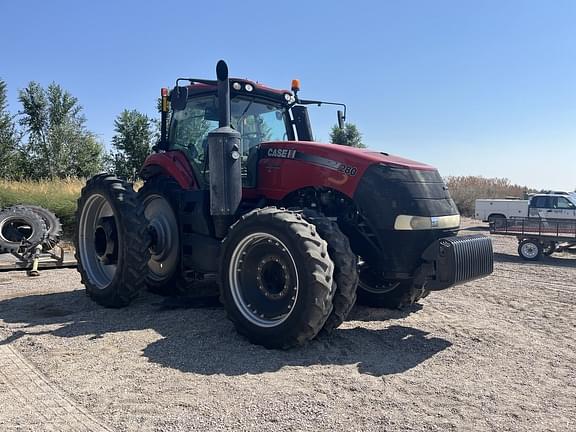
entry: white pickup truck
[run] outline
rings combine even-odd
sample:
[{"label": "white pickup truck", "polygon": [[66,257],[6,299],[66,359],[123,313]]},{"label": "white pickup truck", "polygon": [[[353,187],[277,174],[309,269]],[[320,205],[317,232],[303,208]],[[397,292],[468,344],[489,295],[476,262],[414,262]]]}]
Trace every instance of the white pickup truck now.
[{"label": "white pickup truck", "polygon": [[475,218],[484,221],[492,222],[498,219],[505,219],[513,217],[545,218],[554,219],[576,219],[576,194],[538,194],[533,196],[528,200],[504,199],[477,199],[475,205]]}]

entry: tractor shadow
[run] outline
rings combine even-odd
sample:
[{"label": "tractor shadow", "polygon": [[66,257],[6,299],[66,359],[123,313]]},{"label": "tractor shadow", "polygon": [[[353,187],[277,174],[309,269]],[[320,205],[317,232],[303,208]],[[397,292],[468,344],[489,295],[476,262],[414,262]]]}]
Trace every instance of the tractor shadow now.
[{"label": "tractor shadow", "polygon": [[174,309],[164,307],[161,297],[146,293],[134,302],[130,307],[120,310],[106,309],[95,304],[86,295],[82,289],[68,292],[19,297],[0,301],[0,316],[7,323],[18,324],[11,335],[4,340],[0,340],[0,344],[8,344],[20,338],[46,334],[57,337],[70,338],[89,336],[87,343],[100,343],[99,339],[107,334],[152,329],[159,333],[163,338],[149,344],[142,353],[150,362],[185,372],[207,375],[222,374],[231,376],[272,372],[288,367],[304,367],[314,365],[356,365],[360,373],[379,376],[401,373],[417,366],[452,345],[448,340],[432,336],[416,328],[399,325],[391,325],[376,329],[345,326],[329,335],[321,335],[315,340],[305,346],[285,351],[267,349],[252,344],[236,333],[221,306],[206,306],[199,308]]},{"label": "tractor shadow", "polygon": [[524,259],[517,255],[508,254],[499,252],[494,252],[494,261],[497,262],[508,263],[512,263],[524,265],[537,266],[551,266],[572,268],[576,268],[576,261],[572,257],[568,257],[566,253],[565,254],[566,258],[562,258],[557,256],[542,256],[539,260],[535,261],[529,261]]}]

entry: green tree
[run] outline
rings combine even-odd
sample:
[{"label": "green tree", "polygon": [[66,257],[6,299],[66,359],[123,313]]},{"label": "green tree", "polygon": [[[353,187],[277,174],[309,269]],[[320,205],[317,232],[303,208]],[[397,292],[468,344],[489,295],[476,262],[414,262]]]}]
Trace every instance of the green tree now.
[{"label": "green tree", "polygon": [[362,135],[357,128],[355,124],[350,123],[346,123],[343,129],[339,128],[337,125],[333,126],[330,135],[330,139],[331,143],[343,145],[360,148],[364,148],[366,147],[362,142]]},{"label": "green tree", "polygon": [[20,125],[23,126],[26,140],[21,147],[24,169],[27,177],[34,179],[47,178],[88,177],[93,175],[102,169],[103,147],[94,134],[86,129],[86,120],[77,99],[56,83],[51,83],[46,89],[35,82],[30,82],[27,87],[19,92],[19,100],[23,108],[20,119]]},{"label": "green tree", "polygon": [[19,140],[20,138],[12,115],[8,112],[7,93],[6,83],[0,79],[0,178],[11,179],[20,177],[20,165]]},{"label": "green tree", "polygon": [[134,110],[131,111],[125,110],[115,119],[115,131],[116,133],[112,139],[112,146],[114,150],[109,154],[109,164],[116,174],[122,177],[133,180],[135,179],[147,156],[150,154],[153,142],[156,137],[156,123],[146,115]]}]

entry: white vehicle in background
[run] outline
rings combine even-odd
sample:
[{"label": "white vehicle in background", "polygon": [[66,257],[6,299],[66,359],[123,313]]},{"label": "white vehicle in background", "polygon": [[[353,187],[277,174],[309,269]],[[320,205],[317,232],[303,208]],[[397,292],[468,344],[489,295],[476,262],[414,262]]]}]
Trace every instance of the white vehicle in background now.
[{"label": "white vehicle in background", "polygon": [[561,219],[576,220],[576,195],[564,193],[553,193],[551,194],[539,194],[532,196],[529,200],[507,199],[477,199],[475,205],[475,218],[486,222],[492,222],[512,218],[527,218],[554,219]]}]

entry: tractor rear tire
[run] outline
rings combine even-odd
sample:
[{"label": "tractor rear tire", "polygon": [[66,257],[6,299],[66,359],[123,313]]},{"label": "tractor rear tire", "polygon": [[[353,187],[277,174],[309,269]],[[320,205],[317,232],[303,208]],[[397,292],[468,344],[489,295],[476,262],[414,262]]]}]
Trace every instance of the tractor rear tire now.
[{"label": "tractor rear tire", "polygon": [[272,207],[254,210],[243,216],[231,228],[224,242],[220,268],[221,297],[229,318],[234,324],[238,332],[254,343],[270,348],[284,349],[303,344],[312,339],[320,332],[332,310],[334,265],[329,255],[327,242],[318,234],[316,227],[305,219],[301,213]]},{"label": "tractor rear tire", "polygon": [[49,250],[58,244],[62,235],[63,231],[62,225],[58,217],[51,211],[39,206],[33,205],[17,205],[16,208],[23,208],[31,210],[39,216],[45,223],[47,234],[43,245],[45,250]]},{"label": "tractor rear tire", "polygon": [[116,308],[127,306],[137,295],[140,289],[144,285],[148,261],[150,257],[147,225],[142,207],[131,185],[112,175],[102,174],[89,179],[78,200],[78,209],[76,213],[75,246],[79,272],[87,293],[93,300],[102,306]]},{"label": "tractor rear tire", "polygon": [[11,207],[0,212],[0,253],[4,253],[18,252],[22,244],[22,241],[31,245],[40,244],[46,235],[46,226],[41,217],[31,210],[23,207]]},{"label": "tractor rear tire", "polygon": [[155,243],[150,246],[150,258],[147,265],[146,284],[150,292],[161,295],[179,295],[179,289],[182,285],[178,279],[181,277],[180,254],[180,232],[178,219],[179,209],[179,194],[181,187],[174,179],[164,176],[158,176],[147,180],[138,192],[138,197],[143,207],[145,217],[150,227],[154,229]]},{"label": "tractor rear tire", "polygon": [[359,278],[357,268],[357,257],[352,251],[348,239],[340,230],[337,223],[317,212],[313,210],[306,209],[304,212],[306,219],[315,225],[318,232],[323,239],[327,241],[328,245],[328,252],[334,264],[334,280],[336,288],[333,300],[333,309],[323,328],[326,332],[330,332],[339,326],[343,323],[354,306],[356,301],[356,294]]},{"label": "tractor rear tire", "polygon": [[402,309],[415,303],[429,294],[429,292],[421,287],[415,286],[411,280],[395,282],[384,282],[365,265],[364,268],[360,267],[359,275],[358,294],[358,303],[371,307],[393,309]]}]

